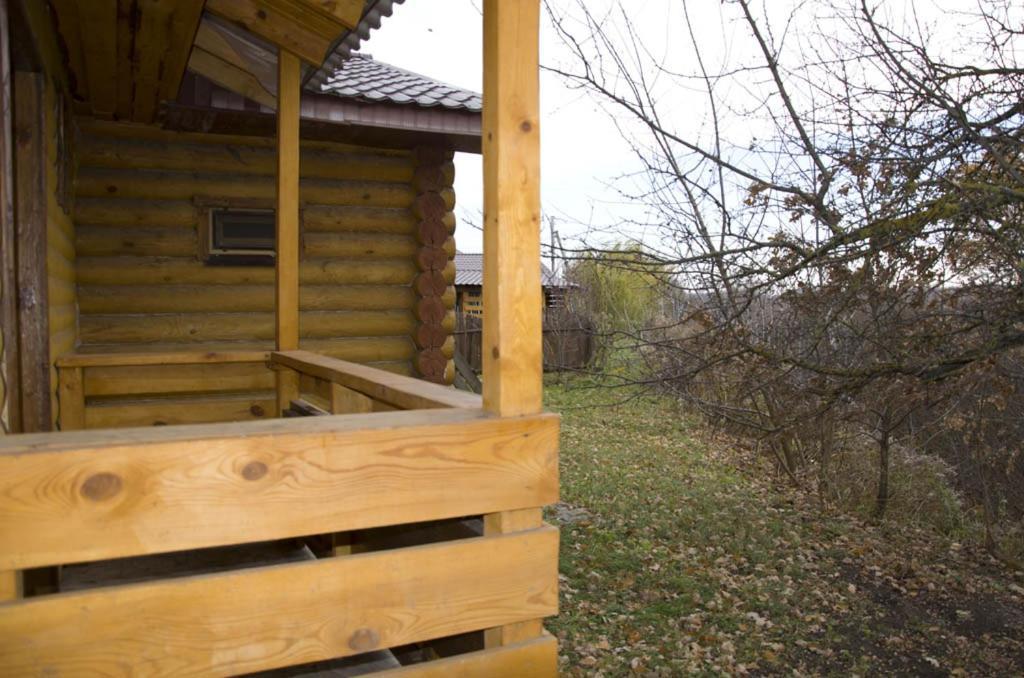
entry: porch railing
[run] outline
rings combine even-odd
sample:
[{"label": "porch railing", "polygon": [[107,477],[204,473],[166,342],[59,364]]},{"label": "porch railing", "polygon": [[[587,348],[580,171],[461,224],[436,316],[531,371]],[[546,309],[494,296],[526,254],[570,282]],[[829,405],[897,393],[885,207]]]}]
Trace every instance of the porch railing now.
[{"label": "porch railing", "polygon": [[0,500],[0,580],[12,582],[26,569],[483,515],[484,536],[291,563],[15,599],[0,605],[0,674],[117,672],[127,666],[157,674],[234,674],[348,656],[474,631],[505,632],[504,641],[475,652],[405,667],[400,675],[448,675],[457,669],[502,676],[502,663],[517,675],[535,665],[542,676],[554,666],[555,641],[549,636],[516,638],[516,625],[531,625],[557,611],[557,530],[531,518],[558,497],[558,418],[547,414],[505,418],[486,413],[472,395],[303,352],[272,353],[271,362],[387,406],[430,408],[298,419],[0,437],[0,473],[6,489]]}]

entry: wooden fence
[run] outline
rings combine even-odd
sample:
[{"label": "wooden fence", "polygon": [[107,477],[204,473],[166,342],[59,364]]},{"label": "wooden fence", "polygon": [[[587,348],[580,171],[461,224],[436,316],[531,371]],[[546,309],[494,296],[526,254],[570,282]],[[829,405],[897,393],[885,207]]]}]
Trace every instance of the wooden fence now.
[{"label": "wooden fence", "polygon": [[[592,360],[595,349],[593,328],[587,319],[563,309],[549,309],[544,312],[543,325],[543,356],[544,370],[550,372],[566,370],[576,370],[586,368]],[[456,351],[475,372],[479,373],[482,368],[482,321],[480,317],[459,313],[456,317]]]}]

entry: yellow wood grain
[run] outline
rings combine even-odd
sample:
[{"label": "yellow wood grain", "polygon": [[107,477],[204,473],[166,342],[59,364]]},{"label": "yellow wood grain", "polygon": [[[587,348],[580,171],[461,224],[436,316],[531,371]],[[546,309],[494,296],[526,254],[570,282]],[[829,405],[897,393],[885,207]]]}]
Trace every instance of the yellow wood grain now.
[{"label": "yellow wood grain", "polygon": [[383,402],[402,409],[420,409],[440,407],[467,408],[478,408],[481,404],[479,396],[422,380],[390,374],[370,367],[318,355],[305,351],[274,352],[271,357],[272,362],[346,387],[368,396],[374,400]]},{"label": "yellow wood grain", "polygon": [[99,367],[206,364],[266,362],[269,358],[270,351],[254,350],[212,351],[182,352],[139,353],[122,352],[97,354],[79,353],[62,356],[56,360],[59,367]]},{"label": "yellow wood grain", "polygon": [[[80,336],[83,342],[99,344],[106,343],[133,344],[151,342],[204,342],[222,340],[274,339],[274,313],[210,313],[151,315],[85,315],[80,320]],[[305,311],[300,314],[303,333],[306,338],[324,338],[354,336],[408,336],[417,324],[411,311],[399,310],[378,311]]]},{"label": "yellow wood grain", "polygon": [[[80,311],[84,314],[224,312],[230,310],[236,312],[256,311],[271,312],[274,308],[274,289],[272,285],[167,285],[115,286],[85,286],[79,292],[78,300]],[[399,285],[370,285],[348,286],[326,285],[301,285],[300,290],[300,310],[396,310],[412,308],[416,298],[411,287]],[[449,288],[443,299],[450,308],[454,303],[454,288]]]},{"label": "yellow wood grain", "polygon": [[332,257],[355,258],[369,257],[412,258],[419,247],[412,236],[357,233],[307,233],[304,238],[304,253],[316,257]]},{"label": "yellow wood grain", "polygon": [[[224,199],[237,198],[264,198],[274,193],[274,179],[267,176],[229,175],[203,171],[199,168],[192,172],[174,172],[159,170],[142,170],[135,172],[126,172],[116,169],[84,167],[79,170],[77,189],[79,196],[95,198],[118,196],[126,198],[142,198],[166,200],[189,200],[196,196],[211,196]],[[302,201],[327,205],[338,205],[409,208],[415,196],[411,185],[401,183],[309,178],[301,180],[300,195]]]},{"label": "yellow wood grain", "polygon": [[273,389],[268,391],[229,395],[212,395],[192,394],[187,397],[170,397],[130,400],[118,399],[88,403],[85,412],[85,429],[102,429],[193,424],[211,422],[241,422],[268,418],[273,415],[276,404]]},{"label": "yellow wood grain", "polygon": [[[221,267],[207,266],[191,258],[129,257],[80,257],[76,262],[77,281],[81,285],[210,284],[212,285],[265,284],[274,283],[274,270],[268,267],[225,266]],[[373,261],[338,259],[313,259],[300,262],[299,274],[301,285],[382,284],[410,284],[418,273],[415,262],[401,259],[382,259]]]},{"label": "yellow wood grain", "polygon": [[269,390],[274,389],[274,375],[263,360],[257,362],[243,363],[180,365],[160,365],[86,368],[84,384],[85,396],[142,395],[206,392]]},{"label": "yellow wood grain", "polygon": [[16,600],[22,597],[24,592],[23,587],[23,575],[21,571],[15,570],[0,571],[0,603],[4,603]]},{"label": "yellow wood grain", "polygon": [[0,495],[0,569],[15,569],[357,529],[541,506],[558,499],[558,422],[553,414],[497,420],[479,410],[449,409],[268,420],[264,421],[0,437],[0,474],[6,490]]},{"label": "yellow wood grain", "polygon": [[[276,169],[276,155],[273,148],[258,144],[255,138],[243,138],[234,143],[206,143],[180,135],[152,140],[144,136],[116,137],[83,134],[78,154],[83,166],[114,169],[134,169],[217,172],[246,175],[274,176]],[[302,143],[301,164],[303,176],[320,179],[365,180],[406,183],[412,179],[414,167],[410,158],[377,153],[370,149],[325,150]]]},{"label": "yellow wood grain", "polygon": [[192,45],[204,6],[204,0],[149,0],[136,3],[135,30],[132,41],[133,51],[132,58],[131,81],[121,85],[132,90],[132,120],[151,124],[161,101],[175,98],[185,71]]},{"label": "yellow wood grain", "polygon": [[7,675],[92,675],[124,672],[131,667],[141,673],[171,675],[229,675],[344,656],[471,631],[487,626],[554,614],[557,610],[557,531],[541,529],[510,536],[470,539],[248,570],[44,597],[7,605],[0,616],[0,671]]},{"label": "yellow wood grain", "polygon": [[484,162],[484,251],[483,396],[486,409],[508,416],[537,412],[542,406],[542,366],[540,252],[540,167],[538,45],[539,0],[508,2],[484,0],[483,158]]},{"label": "yellow wood grain", "polygon": [[[484,515],[484,535],[489,536],[509,534],[535,529],[544,524],[541,508],[529,508],[493,513]],[[544,631],[539,618],[514,623],[485,630],[485,644],[488,648],[506,645],[540,637]]]},{"label": "yellow wood grain", "polygon": [[329,18],[324,17],[288,0],[207,0],[206,10],[239,25],[282,49],[287,50],[308,63],[319,66],[327,56],[330,46],[344,31],[344,26]]},{"label": "yellow wood grain", "polygon": [[[116,344],[100,344],[84,346],[57,359],[58,364],[106,365],[135,364],[190,364],[226,362],[255,362],[259,355],[267,355],[274,349],[272,340],[256,341],[248,340],[237,342],[203,342],[185,346],[179,343],[170,344],[166,343],[141,344],[130,347]],[[387,369],[404,373],[396,367],[414,354],[415,346],[409,337],[342,337],[322,339],[302,339],[299,344],[303,349],[319,354],[362,363],[388,363]],[[200,356],[211,353],[210,360],[177,360],[177,356]],[[222,359],[224,355],[230,356],[239,355],[237,359]]]}]

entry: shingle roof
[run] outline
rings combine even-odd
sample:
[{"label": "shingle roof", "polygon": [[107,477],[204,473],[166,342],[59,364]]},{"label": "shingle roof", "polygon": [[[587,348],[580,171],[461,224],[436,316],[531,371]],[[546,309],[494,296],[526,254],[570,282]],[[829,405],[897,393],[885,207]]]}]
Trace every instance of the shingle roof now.
[{"label": "shingle roof", "polygon": [[370,103],[387,103],[425,107],[439,107],[448,109],[478,112],[482,111],[482,100],[479,94],[451,86],[412,72],[375,60],[368,55],[353,53],[327,80],[321,87],[323,93]]},{"label": "shingle roof", "polygon": [[[456,273],[455,278],[455,285],[481,286],[483,282],[483,254],[477,253],[467,253],[457,252],[455,256]],[[542,287],[564,287],[565,283],[557,276],[552,273],[542,262],[541,265]]]},{"label": "shingle roof", "polygon": [[354,50],[358,50],[363,42],[369,39],[372,31],[381,27],[384,18],[389,17],[394,13],[397,5],[402,4],[405,0],[365,0],[363,13],[359,23],[356,28],[345,33],[320,68],[313,72],[304,85],[316,92],[327,80],[352,54]]}]

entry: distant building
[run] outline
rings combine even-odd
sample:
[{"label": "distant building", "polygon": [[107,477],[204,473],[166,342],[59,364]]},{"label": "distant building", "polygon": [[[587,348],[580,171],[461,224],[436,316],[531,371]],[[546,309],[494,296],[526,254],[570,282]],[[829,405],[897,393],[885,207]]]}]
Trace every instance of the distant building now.
[{"label": "distant building", "polygon": [[[483,315],[483,299],[482,295],[483,273],[483,254],[457,252],[455,256],[456,275],[455,279],[456,295],[456,308],[458,312],[479,317]],[[566,293],[570,285],[541,263],[542,281],[542,290],[544,297],[544,308],[562,308],[565,304]]]}]

